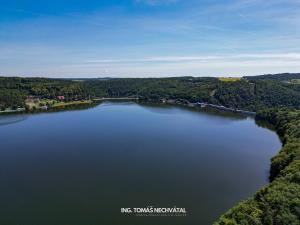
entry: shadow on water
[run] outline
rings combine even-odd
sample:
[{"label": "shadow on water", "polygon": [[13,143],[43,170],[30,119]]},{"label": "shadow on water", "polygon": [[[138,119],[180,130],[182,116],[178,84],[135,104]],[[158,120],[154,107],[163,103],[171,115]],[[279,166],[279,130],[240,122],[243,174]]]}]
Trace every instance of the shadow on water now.
[{"label": "shadow on water", "polygon": [[167,109],[171,109],[169,110],[176,109],[181,109],[204,114],[216,117],[220,117],[235,120],[244,120],[248,118],[249,117],[254,118],[251,116],[240,113],[227,111],[223,111],[218,109],[210,108],[202,108],[197,106],[195,107],[191,107],[184,105],[167,104],[153,103],[146,103],[142,102],[144,103],[138,103],[139,105],[144,106],[144,108],[152,112],[157,113],[164,114],[168,114],[169,112],[165,110]]},{"label": "shadow on water", "polygon": [[[42,110],[38,110],[31,112],[27,114],[18,115],[14,114],[8,115],[8,114],[0,116],[0,126],[20,122],[28,118],[26,115],[38,114],[43,113],[53,113],[66,111],[75,111],[84,110],[97,107],[97,106],[101,105],[101,107],[109,107],[116,104],[121,105],[127,105],[136,104],[141,106],[145,109],[150,111],[154,113],[165,114],[171,113],[165,109],[173,110],[180,109],[204,114],[216,117],[220,117],[235,120],[244,120],[251,116],[240,113],[227,111],[223,111],[218,109],[211,108],[191,107],[185,105],[171,104],[152,103],[146,102],[142,102],[131,100],[105,100],[103,101],[99,101],[89,104],[67,105],[53,108],[46,111]],[[268,125],[263,125],[264,121],[263,121],[257,125],[259,125],[265,128],[270,128],[268,127],[272,125],[266,126]],[[274,128],[271,129],[274,130]]]},{"label": "shadow on water", "polygon": [[102,103],[92,103],[90,104],[74,105],[70,105],[62,106],[50,109],[49,109],[46,111],[42,110],[38,110],[28,113],[16,114],[16,113],[0,115],[0,126],[10,125],[12,124],[21,122],[27,119],[28,119],[29,116],[34,114],[51,113],[61,112],[76,111],[84,110],[88,109],[93,108],[101,104]]},{"label": "shadow on water", "polygon": [[29,117],[27,116],[23,114],[24,115],[6,115],[0,116],[0,126],[3,126],[12,124],[21,122],[27,119]]},{"label": "shadow on water", "polygon": [[[86,104],[67,105],[53,108],[46,111],[47,112],[51,112],[51,113],[55,112],[70,111],[75,111],[84,110],[88,109],[93,108],[101,104],[102,103],[95,102],[94,103]],[[46,112],[44,111],[37,111],[40,112]]]},{"label": "shadow on water", "polygon": [[270,130],[276,133],[277,133],[278,136],[282,144],[284,141],[284,137],[283,137],[279,134],[277,132],[275,127],[273,126],[275,125],[273,125],[267,121],[260,119],[255,119],[255,122],[257,126]]},{"label": "shadow on water", "polygon": [[107,100],[97,101],[97,105],[101,105],[101,107],[109,107],[113,105],[122,105],[127,106],[125,105],[139,104],[138,101],[130,100],[119,100],[113,99],[111,100]]},{"label": "shadow on water", "polygon": [[255,120],[256,125],[258,125],[260,127],[268,129],[273,131],[276,132],[276,130],[274,126],[268,122],[264,120],[258,119]]}]

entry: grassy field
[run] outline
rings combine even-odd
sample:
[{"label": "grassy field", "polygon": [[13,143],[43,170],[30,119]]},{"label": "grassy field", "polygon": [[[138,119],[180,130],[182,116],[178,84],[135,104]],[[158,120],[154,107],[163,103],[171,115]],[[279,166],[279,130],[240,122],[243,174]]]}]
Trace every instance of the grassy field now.
[{"label": "grassy field", "polygon": [[25,108],[19,108],[14,110],[12,109],[7,109],[0,111],[0,114],[4,114],[13,113],[21,112],[25,111]]},{"label": "grassy field", "polygon": [[48,99],[43,99],[39,100],[35,100],[31,101],[26,100],[26,104],[29,109],[30,110],[39,109],[43,109],[43,106],[47,106],[50,108],[60,108],[60,107],[76,105],[91,104],[92,102],[92,100],[86,100],[70,101],[66,102],[64,101],[60,101]]},{"label": "grassy field", "polygon": [[296,84],[300,84],[300,79],[293,79],[292,78],[291,83]]},{"label": "grassy field", "polygon": [[242,79],[239,77],[219,77],[219,80],[223,82],[234,82],[239,81]]}]

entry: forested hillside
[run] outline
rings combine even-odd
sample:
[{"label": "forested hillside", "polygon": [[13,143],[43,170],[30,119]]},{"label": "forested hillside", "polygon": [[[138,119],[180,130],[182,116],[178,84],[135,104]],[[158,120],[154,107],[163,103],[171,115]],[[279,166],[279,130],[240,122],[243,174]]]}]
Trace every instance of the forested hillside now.
[{"label": "forested hillside", "polygon": [[[270,76],[273,79],[264,79],[265,76],[251,78],[233,79],[203,78],[188,77],[170,78],[110,79],[88,79],[74,80],[34,78],[12,78],[0,77],[0,109],[21,107],[25,105],[25,100],[27,96],[38,96],[39,98],[54,99],[60,95],[64,95],[66,101],[76,99],[84,99],[90,97],[137,97],[143,100],[150,101],[159,101],[171,99],[181,100],[191,102],[203,102],[215,104],[233,108],[254,111],[267,107],[279,107],[300,108],[300,85],[296,82],[291,82],[289,73],[284,81],[283,74]],[[293,75],[293,81],[297,75]]]},{"label": "forested hillside", "polygon": [[289,81],[295,79],[300,79],[300,73],[284,73],[280,74],[275,74],[277,75],[270,74],[254,76],[245,76],[246,79],[251,80],[270,80],[285,81]]},{"label": "forested hillside", "polygon": [[74,82],[70,80],[52,79],[40,78],[36,78],[4,77],[0,77],[0,109],[12,108],[13,109],[19,107],[25,107],[25,101],[26,97],[31,96],[36,96],[40,98],[51,99],[55,99],[57,96],[62,95],[66,96],[66,99],[70,99],[76,96],[84,97],[87,95],[86,90],[80,83]]}]

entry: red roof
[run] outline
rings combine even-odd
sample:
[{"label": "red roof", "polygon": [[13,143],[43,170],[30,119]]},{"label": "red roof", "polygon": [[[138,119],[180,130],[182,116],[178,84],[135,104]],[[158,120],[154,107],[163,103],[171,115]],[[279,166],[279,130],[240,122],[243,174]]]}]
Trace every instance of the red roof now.
[{"label": "red roof", "polygon": [[58,96],[56,97],[60,100],[64,100],[66,98],[63,96]]}]

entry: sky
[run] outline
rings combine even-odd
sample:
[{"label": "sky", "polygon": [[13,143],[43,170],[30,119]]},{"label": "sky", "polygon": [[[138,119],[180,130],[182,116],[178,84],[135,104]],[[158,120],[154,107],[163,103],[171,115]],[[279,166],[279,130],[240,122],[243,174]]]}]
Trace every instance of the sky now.
[{"label": "sky", "polygon": [[4,76],[73,77],[156,77],[179,76],[238,76],[288,72],[300,72],[300,0],[104,0],[0,0],[0,75]]}]

